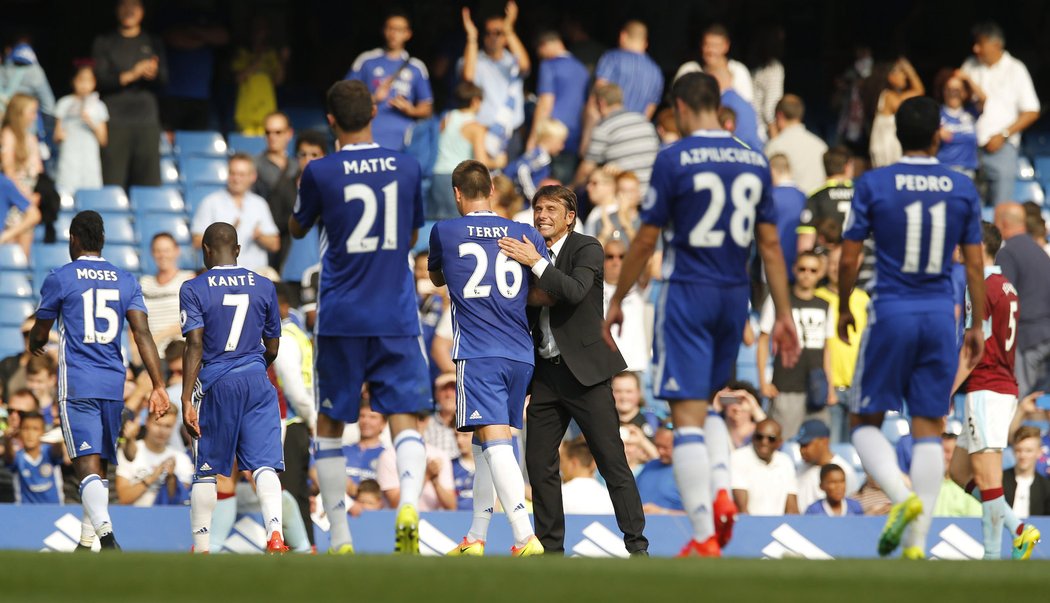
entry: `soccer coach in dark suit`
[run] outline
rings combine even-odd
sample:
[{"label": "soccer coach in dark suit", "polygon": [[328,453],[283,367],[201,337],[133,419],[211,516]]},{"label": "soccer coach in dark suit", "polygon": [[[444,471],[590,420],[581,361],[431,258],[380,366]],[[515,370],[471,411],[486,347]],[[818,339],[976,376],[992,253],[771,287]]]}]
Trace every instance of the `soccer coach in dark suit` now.
[{"label": "soccer coach in dark suit", "polygon": [[605,344],[602,334],[604,250],[595,238],[573,232],[577,205],[575,194],[564,186],[543,186],[533,198],[534,224],[546,241],[554,265],[541,258],[531,243],[505,237],[499,244],[507,256],[533,268],[535,293],[531,301],[546,304],[541,308],[530,308],[529,318],[537,348],[536,363],[531,389],[531,398],[526,415],[526,464],[532,486],[536,532],[547,553],[563,554],[565,525],[561,491],[559,447],[571,418],[579,425],[609,490],[619,527],[623,533],[627,551],[633,554],[647,554],[648,541],[643,534],[645,519],[637,486],[626,459],[611,388],[611,378],[627,367],[621,355]]}]

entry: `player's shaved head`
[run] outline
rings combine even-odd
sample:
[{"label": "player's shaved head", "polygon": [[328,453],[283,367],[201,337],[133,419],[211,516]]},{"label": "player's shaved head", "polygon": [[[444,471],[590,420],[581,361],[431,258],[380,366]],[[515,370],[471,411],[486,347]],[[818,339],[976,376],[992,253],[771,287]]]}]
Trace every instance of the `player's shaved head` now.
[{"label": "player's shaved head", "polygon": [[371,121],[375,113],[375,105],[371,94],[364,83],[356,80],[341,80],[330,87],[326,95],[326,109],[337,127],[344,132],[357,132],[363,130]]},{"label": "player's shaved head", "polygon": [[236,228],[229,224],[224,222],[217,222],[210,225],[205,231],[202,241],[202,246],[205,266],[209,269],[218,265],[235,265],[240,250]]},{"label": "player's shaved head", "polygon": [[915,97],[905,100],[900,106],[896,114],[896,134],[904,152],[928,150],[934,143],[934,139],[940,127],[940,108],[932,98],[926,97]]}]

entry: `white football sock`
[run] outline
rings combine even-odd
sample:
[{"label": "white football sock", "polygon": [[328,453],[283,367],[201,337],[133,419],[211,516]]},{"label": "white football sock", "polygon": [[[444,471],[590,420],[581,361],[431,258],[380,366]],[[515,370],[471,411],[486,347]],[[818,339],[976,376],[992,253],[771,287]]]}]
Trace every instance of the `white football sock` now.
[{"label": "white football sock", "polygon": [[722,415],[712,412],[707,416],[703,430],[706,445],[711,465],[711,474],[710,478],[713,495],[723,490],[730,492],[730,461],[731,445],[728,430]]},{"label": "white football sock", "polygon": [[480,445],[474,443],[472,447],[475,464],[475,472],[473,486],[473,519],[466,538],[471,541],[485,541],[487,537],[487,532],[494,508],[495,502],[495,492],[491,470],[486,457]]},{"label": "white football sock", "polygon": [[916,438],[913,445],[912,461],[910,471],[910,476],[915,494],[919,497],[923,505],[923,512],[909,527],[904,538],[904,547],[918,547],[926,550],[926,538],[932,519],[934,509],[945,473],[943,449],[940,436],[933,436],[925,438]]},{"label": "white football sock", "polygon": [[283,530],[286,545],[296,552],[307,553],[311,552],[311,546],[306,528],[300,512],[298,502],[292,494],[286,490],[282,490],[281,494],[282,506]]},{"label": "white football sock", "polygon": [[315,466],[317,470],[320,491],[324,510],[330,524],[330,548],[334,550],[352,543],[347,517],[347,512],[345,500],[347,484],[346,460],[343,454],[341,438],[316,437]]},{"label": "white football sock", "polygon": [[704,430],[699,427],[682,427],[674,430],[674,445],[672,453],[672,464],[674,477],[685,509],[693,528],[693,539],[703,543],[715,534],[712,507],[711,462],[704,436]]},{"label": "white football sock", "polygon": [[280,481],[275,470],[270,467],[261,467],[253,472],[257,495],[259,499],[267,538],[276,532],[283,538],[283,528],[282,517],[283,513],[282,502],[282,491]]},{"label": "white football sock", "polygon": [[193,549],[195,553],[201,553],[210,552],[212,518],[217,502],[216,478],[202,478],[193,483],[190,494],[191,512],[191,529],[193,541]]},{"label": "white football sock", "polygon": [[406,505],[417,506],[423,488],[426,468],[426,452],[424,442],[420,433],[412,429],[407,429],[400,432],[393,440],[396,456],[396,464],[399,476],[400,490],[399,508]]},{"label": "white football sock", "polygon": [[79,542],[81,546],[92,547],[95,537],[95,532],[94,527],[86,510],[82,515],[81,534]]},{"label": "white football sock", "polygon": [[488,463],[497,496],[502,503],[513,533],[516,546],[524,545],[534,534],[528,512],[525,505],[525,488],[523,475],[513,452],[511,440],[492,440],[483,444],[483,453]]},{"label": "white football sock", "polygon": [[220,552],[224,549],[225,543],[231,532],[236,521],[238,500],[235,495],[231,494],[222,498],[218,498],[212,514],[209,545],[211,551]]},{"label": "white football sock", "polygon": [[1006,505],[1002,487],[989,491],[988,495],[982,496],[982,527],[984,546],[984,559],[997,560],[1001,558],[1002,540],[1002,533],[1004,526],[1004,512]]},{"label": "white football sock", "polygon": [[866,425],[857,428],[853,431],[851,439],[865,470],[875,481],[894,504],[902,503],[910,494],[901,472],[897,464],[895,451],[893,447],[877,427]]},{"label": "white football sock", "polygon": [[90,519],[95,532],[100,538],[112,533],[112,526],[108,508],[109,497],[108,482],[96,474],[90,474],[82,480],[80,486],[80,494],[84,511]]}]

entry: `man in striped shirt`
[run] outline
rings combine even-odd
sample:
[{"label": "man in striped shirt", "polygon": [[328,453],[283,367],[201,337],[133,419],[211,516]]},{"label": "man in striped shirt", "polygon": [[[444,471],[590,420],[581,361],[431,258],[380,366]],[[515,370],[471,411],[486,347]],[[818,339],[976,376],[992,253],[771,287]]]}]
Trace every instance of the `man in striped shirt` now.
[{"label": "man in striped shirt", "polygon": [[614,164],[622,170],[634,172],[639,178],[643,194],[647,190],[651,172],[660,144],[659,138],[653,125],[645,115],[625,109],[623,98],[623,91],[616,83],[597,84],[594,93],[601,119],[595,127],[584,153],[584,159],[576,172],[575,185],[583,184],[595,168],[607,164]]}]

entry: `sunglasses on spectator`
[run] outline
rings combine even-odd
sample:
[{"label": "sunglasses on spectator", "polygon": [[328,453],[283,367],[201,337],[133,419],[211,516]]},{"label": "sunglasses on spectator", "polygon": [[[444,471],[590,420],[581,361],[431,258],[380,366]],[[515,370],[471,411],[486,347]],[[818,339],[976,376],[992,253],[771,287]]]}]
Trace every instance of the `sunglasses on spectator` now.
[{"label": "sunglasses on spectator", "polygon": [[605,259],[620,259],[622,260],[625,256],[625,254],[605,254]]},{"label": "sunglasses on spectator", "polygon": [[779,440],[779,436],[764,434],[756,433],[753,435],[753,439],[758,442],[762,442],[764,440],[770,443],[775,442]]}]

